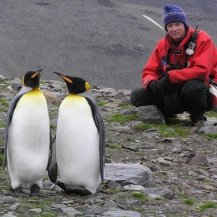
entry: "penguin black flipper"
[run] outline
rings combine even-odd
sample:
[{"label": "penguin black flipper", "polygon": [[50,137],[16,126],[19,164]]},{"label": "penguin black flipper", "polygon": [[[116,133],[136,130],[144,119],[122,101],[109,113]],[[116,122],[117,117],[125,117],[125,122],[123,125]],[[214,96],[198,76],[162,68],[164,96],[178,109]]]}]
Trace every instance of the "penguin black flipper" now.
[{"label": "penguin black flipper", "polygon": [[52,141],[51,139],[50,155],[48,163],[47,172],[48,170],[48,175],[52,183],[56,183],[57,179],[58,168],[57,164],[56,155],[56,135]]},{"label": "penguin black flipper", "polygon": [[93,118],[96,126],[98,130],[99,136],[99,144],[100,162],[100,170],[102,182],[104,181],[104,173],[105,155],[105,128],[103,120],[100,112],[96,102],[94,98],[91,95],[87,94],[82,94],[80,95],[84,96],[90,106],[92,113]]},{"label": "penguin black flipper", "polygon": [[32,89],[26,88],[22,88],[18,93],[13,99],[10,104],[7,117],[5,129],[5,136],[4,153],[4,159],[2,167],[6,167],[7,159],[7,151],[8,135],[8,131],[11,121],[13,117],[14,111],[18,102],[23,95],[31,90]]}]

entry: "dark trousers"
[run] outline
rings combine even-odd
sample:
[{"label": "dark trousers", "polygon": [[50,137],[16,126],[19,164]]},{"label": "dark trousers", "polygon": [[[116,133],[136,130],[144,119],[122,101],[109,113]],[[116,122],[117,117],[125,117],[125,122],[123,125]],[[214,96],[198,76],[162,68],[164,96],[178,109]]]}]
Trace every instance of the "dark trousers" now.
[{"label": "dark trousers", "polygon": [[131,92],[131,102],[134,106],[139,107],[137,106],[153,105],[157,106],[162,112],[166,118],[172,115],[177,114],[183,113],[185,111],[190,113],[190,117],[193,122],[198,118],[202,116],[205,112],[211,110],[212,106],[212,96],[209,92],[208,88],[204,82],[197,80],[190,80],[181,85],[171,85],[167,87],[162,95],[162,97],[158,97],[154,95],[151,91],[147,91],[143,88],[137,88]]}]

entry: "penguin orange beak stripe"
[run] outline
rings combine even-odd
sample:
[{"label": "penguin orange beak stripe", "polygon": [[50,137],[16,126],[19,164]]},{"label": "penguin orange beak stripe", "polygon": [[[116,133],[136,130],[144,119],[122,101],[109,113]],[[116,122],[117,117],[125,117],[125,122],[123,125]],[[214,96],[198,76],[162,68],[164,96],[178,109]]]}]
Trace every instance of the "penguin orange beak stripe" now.
[{"label": "penguin orange beak stripe", "polygon": [[42,73],[43,69],[40,69],[32,75],[31,78],[34,78],[40,74],[41,71]]},{"label": "penguin orange beak stripe", "polygon": [[58,72],[52,72],[54,73],[61,77],[62,78],[68,83],[73,83],[73,81],[67,77],[62,74]]},{"label": "penguin orange beak stripe", "polygon": [[65,81],[69,83],[73,83],[74,82],[70,79],[64,76],[61,76]]},{"label": "penguin orange beak stripe", "polygon": [[41,72],[35,72],[31,77],[31,78],[35,78],[37,76],[39,76],[37,75]]}]

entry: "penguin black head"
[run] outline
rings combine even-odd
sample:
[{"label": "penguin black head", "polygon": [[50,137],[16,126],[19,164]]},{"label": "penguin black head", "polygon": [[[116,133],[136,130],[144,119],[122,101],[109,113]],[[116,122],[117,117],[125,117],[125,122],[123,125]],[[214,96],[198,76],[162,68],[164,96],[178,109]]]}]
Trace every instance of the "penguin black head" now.
[{"label": "penguin black head", "polygon": [[89,90],[90,88],[90,84],[85,80],[79,77],[73,77],[66,75],[61,74],[63,73],[56,72],[52,72],[54,73],[61,77],[65,82],[67,85],[67,86],[69,93],[72,93],[77,94],[82,93]]},{"label": "penguin black head", "polygon": [[40,73],[43,70],[41,69],[37,71],[28,71],[24,76],[24,85],[31,88],[37,88],[39,87]]}]

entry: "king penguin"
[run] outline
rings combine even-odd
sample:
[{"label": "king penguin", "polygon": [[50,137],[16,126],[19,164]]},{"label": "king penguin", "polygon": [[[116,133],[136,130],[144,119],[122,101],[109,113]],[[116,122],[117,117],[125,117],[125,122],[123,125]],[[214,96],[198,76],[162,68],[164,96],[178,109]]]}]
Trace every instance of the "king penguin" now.
[{"label": "king penguin", "polygon": [[24,81],[21,89],[11,102],[9,108],[6,126],[5,158],[4,163],[4,167],[7,161],[7,166],[11,182],[11,191],[20,196],[23,195],[23,187],[30,188],[30,195],[38,195],[42,186],[42,180],[48,165],[49,150],[50,144],[50,130],[48,110],[46,99],[39,87],[40,77],[40,73],[42,70],[30,71],[24,75]]},{"label": "king penguin", "polygon": [[[51,181],[59,186],[67,193],[92,194],[96,193],[100,184],[103,180],[104,174],[105,137],[105,130],[103,121],[99,110],[95,100],[91,94],[83,93],[90,89],[90,84],[82,78],[68,76],[58,72],[53,72],[64,80],[67,86],[69,93],[62,102],[59,108],[56,133],[56,143],[53,144],[52,153],[52,157],[50,165],[48,169],[48,173]],[[57,181],[57,169],[59,172],[60,179]]]}]

